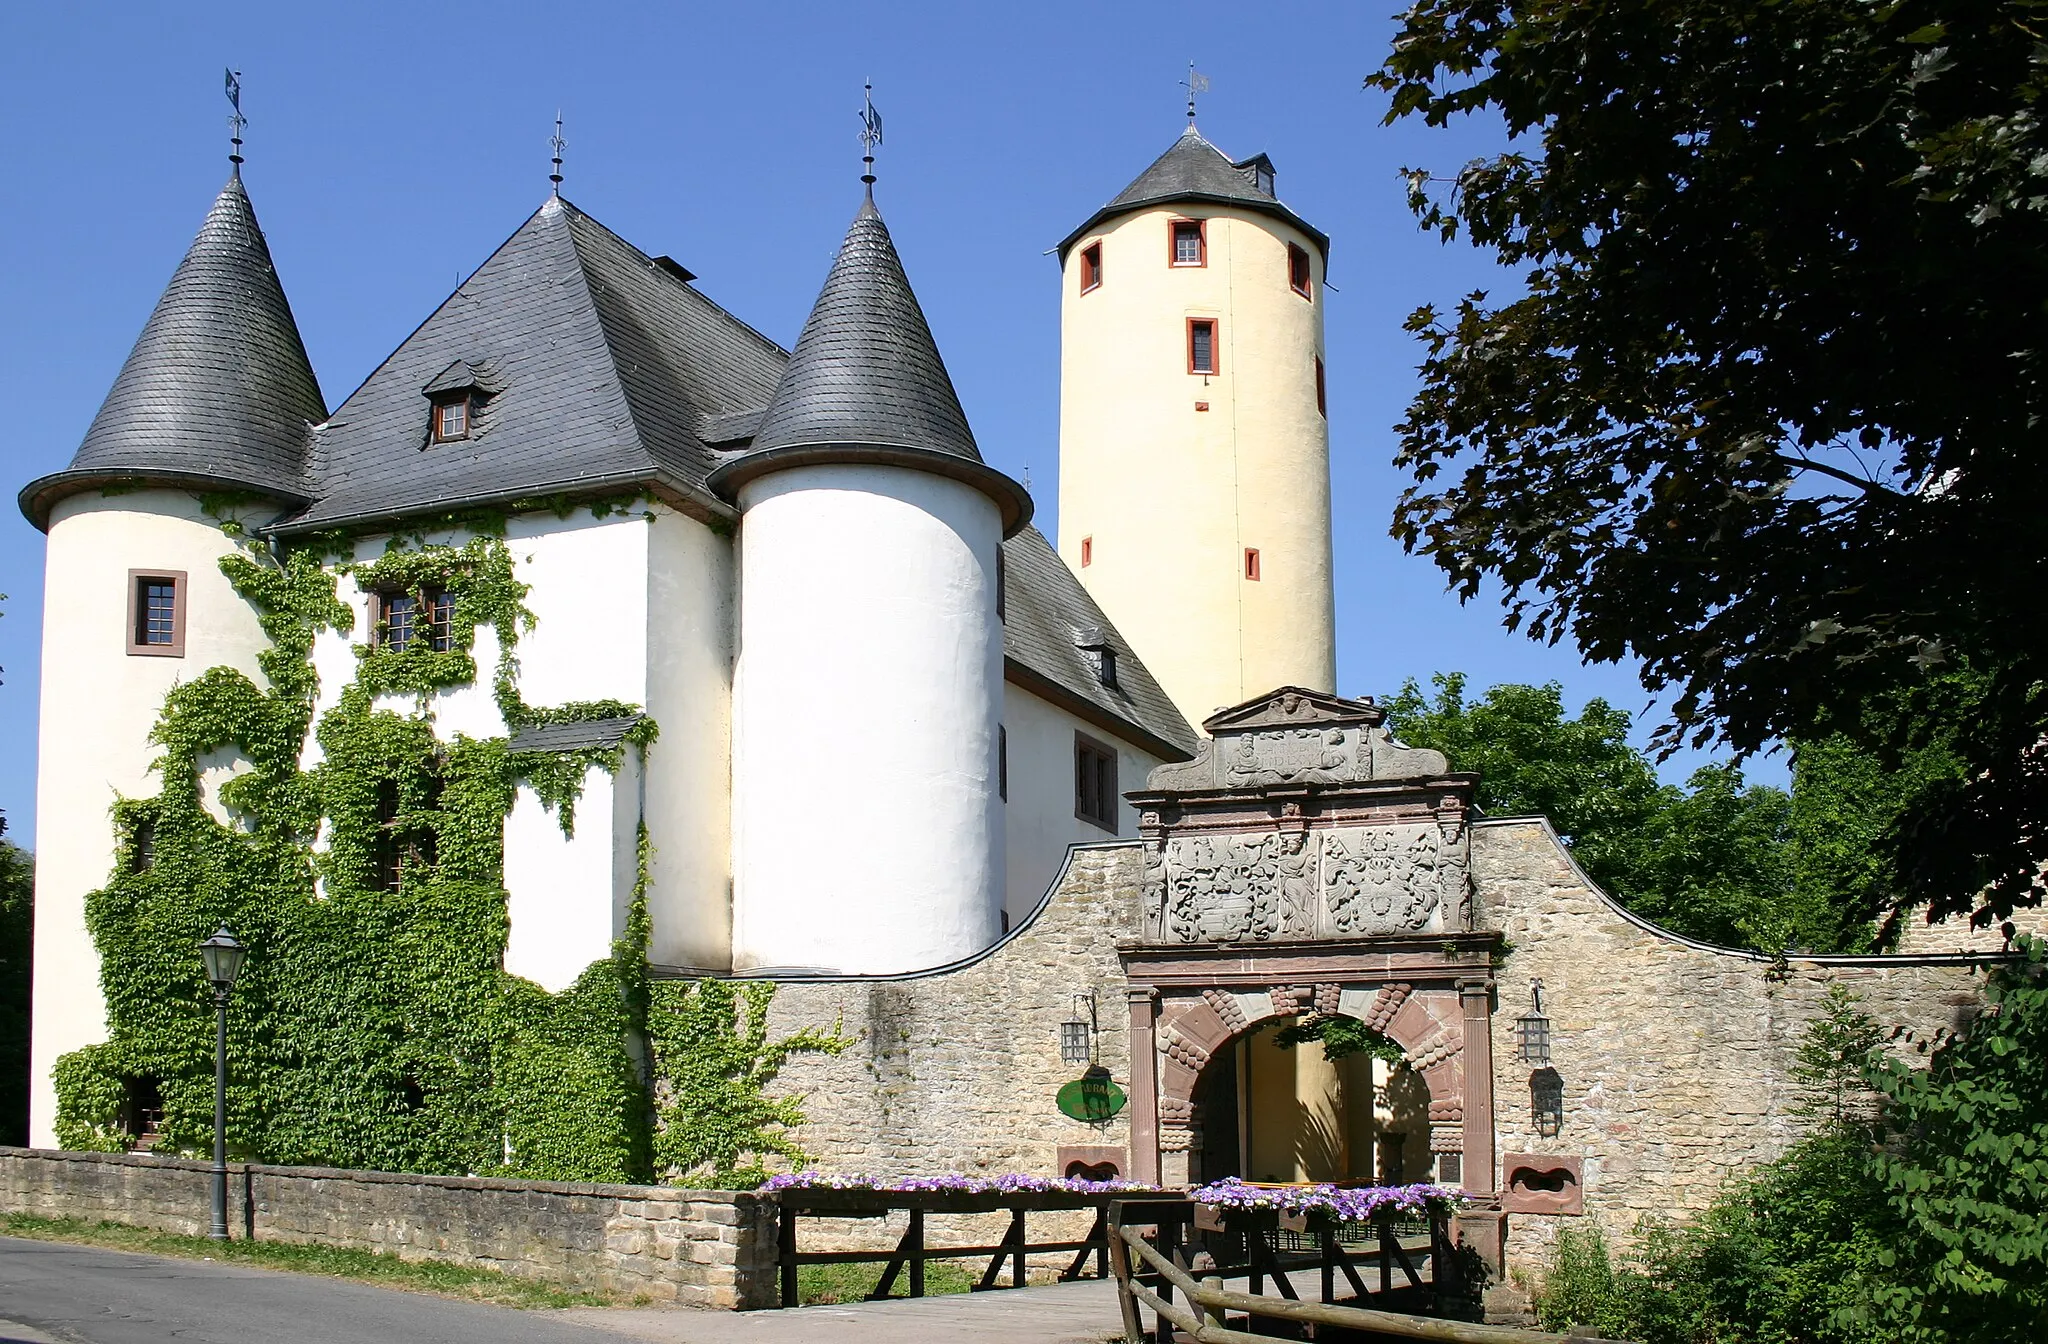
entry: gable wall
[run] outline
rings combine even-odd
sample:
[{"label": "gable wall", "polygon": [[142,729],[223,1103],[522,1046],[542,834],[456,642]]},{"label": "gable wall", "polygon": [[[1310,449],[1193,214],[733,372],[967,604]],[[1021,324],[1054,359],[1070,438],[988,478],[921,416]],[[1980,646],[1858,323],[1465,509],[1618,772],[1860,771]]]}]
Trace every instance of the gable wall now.
[{"label": "gable wall", "polygon": [[1118,827],[1114,834],[1075,815],[1075,733],[1080,733],[1118,749],[1118,793],[1142,787],[1150,771],[1161,761],[1012,682],[1005,682],[1002,720],[1007,739],[1005,910],[1014,929],[1044,897],[1065,866],[1068,846],[1137,835],[1137,810],[1120,796],[1117,807]]}]

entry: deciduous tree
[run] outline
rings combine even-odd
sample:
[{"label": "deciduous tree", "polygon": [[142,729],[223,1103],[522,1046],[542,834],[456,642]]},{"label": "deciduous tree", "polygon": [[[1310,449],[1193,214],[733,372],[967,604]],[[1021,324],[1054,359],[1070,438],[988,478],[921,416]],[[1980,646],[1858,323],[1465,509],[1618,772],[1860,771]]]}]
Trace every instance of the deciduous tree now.
[{"label": "deciduous tree", "polygon": [[1490,576],[1503,585],[1509,623],[1545,640],[1571,639],[1589,660],[1641,659],[1645,686],[1673,697],[1661,743],[1721,741],[1742,752],[1844,733],[1892,769],[1945,733],[1962,767],[1926,783],[1884,833],[1903,899],[1992,919],[2040,899],[2048,845],[2048,694],[2036,669],[2048,623],[2048,460],[2038,446],[2048,406],[2048,130],[2038,112],[2048,73],[2048,1],[1764,0],[1418,0],[1371,85],[1391,96],[1387,120],[1498,116],[1510,137],[1505,152],[1470,163],[1447,182],[1411,172],[1411,203],[1426,227],[1490,250],[1524,281],[1519,298],[1471,294],[1447,313],[1424,307],[1409,319],[1427,354],[1398,455],[1417,483],[1400,500],[1393,530],[1473,597]]}]

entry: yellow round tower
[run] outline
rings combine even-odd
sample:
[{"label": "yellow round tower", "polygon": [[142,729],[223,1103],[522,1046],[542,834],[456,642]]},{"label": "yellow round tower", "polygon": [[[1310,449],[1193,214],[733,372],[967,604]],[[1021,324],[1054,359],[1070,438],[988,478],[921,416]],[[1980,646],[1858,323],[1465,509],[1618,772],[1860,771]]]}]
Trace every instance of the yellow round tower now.
[{"label": "yellow round tower", "polygon": [[1190,126],[1171,149],[1062,243],[1062,373],[1059,552],[1192,724],[1276,686],[1335,689],[1334,605],[1322,314],[1328,238],[1276,199],[1270,159],[1231,160]]}]

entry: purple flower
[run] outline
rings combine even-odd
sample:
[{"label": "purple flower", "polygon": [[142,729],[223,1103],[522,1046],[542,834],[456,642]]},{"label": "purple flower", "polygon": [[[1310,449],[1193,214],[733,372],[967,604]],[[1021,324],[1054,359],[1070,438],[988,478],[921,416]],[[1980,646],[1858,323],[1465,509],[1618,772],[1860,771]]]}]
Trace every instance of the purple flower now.
[{"label": "purple flower", "polygon": [[975,1194],[996,1194],[1049,1192],[1095,1194],[1161,1191],[1161,1186],[1121,1180],[1097,1181],[1069,1178],[1051,1178],[1015,1173],[986,1176],[954,1174],[905,1178],[889,1181],[865,1175],[829,1175],[812,1170],[777,1174],[761,1185],[764,1191],[813,1189],[864,1190],[885,1193],[955,1192]]}]

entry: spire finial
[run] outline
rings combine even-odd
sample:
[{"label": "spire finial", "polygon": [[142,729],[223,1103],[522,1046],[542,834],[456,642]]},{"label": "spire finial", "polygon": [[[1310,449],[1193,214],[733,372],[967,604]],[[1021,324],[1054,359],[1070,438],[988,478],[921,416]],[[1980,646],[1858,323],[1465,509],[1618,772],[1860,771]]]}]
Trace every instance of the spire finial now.
[{"label": "spire finial", "polygon": [[1186,112],[1189,129],[1194,129],[1196,120],[1196,98],[1198,94],[1208,92],[1212,86],[1208,77],[1198,72],[1191,58],[1188,67],[1188,75],[1186,80],[1182,82],[1187,91],[1187,108]]},{"label": "spire finial", "polygon": [[860,136],[865,152],[863,158],[864,172],[861,180],[865,185],[868,198],[872,200],[872,189],[876,179],[874,172],[874,149],[883,142],[882,119],[872,100],[872,82],[868,81],[865,86],[865,103],[861,113],[862,129]]},{"label": "spire finial", "polygon": [[567,144],[562,135],[563,123],[562,111],[558,108],[554,132],[548,141],[553,151],[552,163],[553,169],[550,175],[552,197],[560,198],[560,187],[563,180],[562,170],[563,154]]},{"label": "spire finial", "polygon": [[241,151],[243,143],[242,132],[248,122],[241,112],[240,103],[241,91],[239,73],[230,68],[225,70],[225,90],[232,109],[229,124],[231,132],[231,147],[230,161],[233,166],[233,176],[238,180],[244,160]]}]

